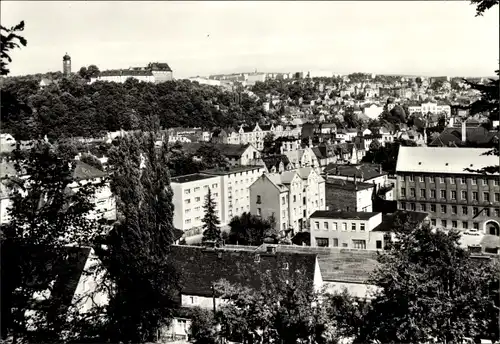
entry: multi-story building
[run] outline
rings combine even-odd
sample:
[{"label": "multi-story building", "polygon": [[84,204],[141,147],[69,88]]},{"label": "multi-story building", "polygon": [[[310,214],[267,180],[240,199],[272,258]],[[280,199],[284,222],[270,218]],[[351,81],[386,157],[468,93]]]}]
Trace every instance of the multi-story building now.
[{"label": "multi-story building", "polygon": [[173,193],[173,198],[174,212],[173,223],[175,228],[185,231],[194,228],[201,227],[204,214],[204,206],[209,188],[216,207],[216,213],[221,218],[221,207],[222,201],[221,182],[219,177],[199,173],[176,177],[171,179],[171,186]]},{"label": "multi-story building", "polygon": [[[260,152],[251,144],[239,145],[241,144],[215,144],[214,147],[220,151],[228,160],[229,165],[234,167],[235,166],[259,165],[263,166],[264,164],[262,161]],[[195,154],[201,148],[203,143],[186,143],[182,146],[184,151]]]},{"label": "multi-story building", "polygon": [[484,154],[490,150],[478,148],[432,147],[400,147],[396,169],[397,179],[396,188],[398,208],[428,212],[433,226],[449,229],[454,228],[465,230],[469,229],[482,231],[487,234],[500,235],[500,198],[499,173],[491,174],[482,174],[476,171],[488,166],[498,165],[498,156]]},{"label": "multi-story building", "polygon": [[417,106],[409,106],[408,109],[409,115],[416,113],[429,114],[427,113],[436,114],[445,114],[446,119],[447,118],[451,116],[451,109],[450,105],[437,103],[435,102],[427,102]]},{"label": "multi-story building", "polygon": [[150,63],[145,67],[132,67],[128,69],[109,70],[101,71],[99,75],[91,78],[90,83],[97,81],[107,81],[111,82],[124,83],[127,79],[132,78],[146,82],[158,83],[173,80],[173,72],[167,63],[163,63],[153,62],[155,63]]},{"label": "multi-story building", "polygon": [[245,212],[250,212],[250,193],[249,188],[265,171],[265,166],[234,166],[234,167],[223,169],[214,169],[202,171],[203,174],[218,177],[220,186],[220,213],[219,218],[223,226],[229,223],[234,216],[238,216]]},{"label": "multi-story building", "polygon": [[308,227],[308,218],[314,211],[318,210],[325,209],[325,181],[313,168],[309,167],[277,173],[266,173],[251,185],[250,190],[251,202],[250,207],[251,213],[266,218],[273,216],[275,217],[277,229],[282,230],[292,229],[296,231],[304,229]]},{"label": "multi-story building", "polygon": [[264,137],[268,134],[272,134],[274,138],[285,137],[299,137],[301,132],[301,126],[284,126],[280,125],[274,126],[274,124],[267,126],[259,126],[257,123],[254,128],[240,126],[238,130],[233,129],[235,128],[217,129],[212,136],[212,141],[216,143],[231,144],[251,144],[259,150],[262,150],[264,146]]},{"label": "multi-story building", "polygon": [[372,212],[372,201],[374,194],[374,189],[375,185],[351,180],[346,180],[330,178],[327,178],[325,186],[326,194],[326,203],[327,209],[336,211],[357,212]]}]

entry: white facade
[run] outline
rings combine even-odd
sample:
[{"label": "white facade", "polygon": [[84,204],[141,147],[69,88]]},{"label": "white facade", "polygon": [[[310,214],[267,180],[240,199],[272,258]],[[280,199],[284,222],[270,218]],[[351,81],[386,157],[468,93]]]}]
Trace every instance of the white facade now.
[{"label": "white facade", "polygon": [[234,216],[238,216],[245,212],[250,212],[250,193],[249,188],[265,171],[265,166],[239,166],[237,167],[231,168],[226,171],[218,171],[212,170],[208,171],[204,171],[204,173],[216,176],[218,176],[220,183],[220,191],[221,195],[220,202],[220,217],[221,225],[226,225]]},{"label": "white facade", "polygon": [[[373,230],[382,223],[382,213],[349,213],[323,212],[326,214],[318,214],[319,212],[312,215],[310,219],[311,237],[311,246],[314,247],[320,246],[325,247],[335,247],[368,250],[382,250],[384,246],[383,240],[385,232],[373,232]],[[339,214],[338,218],[335,214]]]},{"label": "white facade", "polygon": [[222,142],[220,143],[237,144],[251,144],[259,150],[263,150],[264,137],[268,134],[273,134],[275,138],[282,137],[299,137],[301,133],[301,128],[299,127],[292,128],[288,126],[284,126],[278,125],[277,126],[271,125],[270,130],[262,130],[257,123],[253,130],[249,131],[245,131],[241,126],[237,131],[233,131],[227,134],[226,142]]},{"label": "white facade", "polygon": [[417,113],[427,114],[428,113],[437,114],[441,114],[441,113],[445,114],[446,119],[447,118],[451,116],[451,107],[448,105],[438,105],[438,103],[430,102],[426,103],[424,103],[419,106],[409,106],[408,109],[410,115]]},{"label": "white facade", "polygon": [[185,231],[194,228],[203,226],[202,220],[205,214],[203,207],[206,201],[208,191],[209,187],[216,207],[216,213],[221,220],[221,212],[220,208],[222,195],[221,190],[221,181],[219,176],[210,176],[199,174],[188,175],[172,178],[171,182],[171,186],[173,193],[173,198],[174,212],[173,223],[175,228]]},{"label": "white facade", "polygon": [[2,153],[9,152],[13,151],[16,147],[16,141],[12,135],[7,133],[4,133],[0,134],[0,152]]},{"label": "white facade", "polygon": [[97,81],[103,81],[121,83],[125,83],[126,80],[130,78],[136,79],[143,82],[149,82],[154,83],[155,79],[154,75],[129,75],[125,73],[124,74],[118,75],[109,75],[99,76],[95,78],[91,78],[90,83],[93,83]]},{"label": "white facade", "polygon": [[363,112],[364,112],[365,115],[371,119],[377,119],[383,111],[383,107],[382,106],[378,106],[374,104],[371,105],[371,106],[364,108]]}]

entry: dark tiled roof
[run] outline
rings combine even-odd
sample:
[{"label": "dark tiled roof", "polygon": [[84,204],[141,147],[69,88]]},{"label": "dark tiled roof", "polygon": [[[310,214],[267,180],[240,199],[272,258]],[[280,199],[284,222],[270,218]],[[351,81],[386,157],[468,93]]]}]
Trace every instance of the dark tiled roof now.
[{"label": "dark tiled roof", "polygon": [[81,180],[86,180],[90,179],[99,178],[106,176],[106,173],[100,170],[81,161],[77,161],[76,164],[75,168],[73,172],[73,178],[78,181]]},{"label": "dark tiled roof", "polygon": [[213,178],[213,176],[199,173],[194,173],[196,174],[192,174],[180,176],[172,178],[171,177],[171,182],[174,183],[184,183],[189,182],[206,179],[211,178]]},{"label": "dark tiled roof", "polygon": [[360,182],[359,181],[356,185],[353,181],[349,181],[333,178],[327,178],[325,181],[325,187],[327,188],[338,189],[349,191],[363,190],[371,188],[375,186],[372,184]]},{"label": "dark tiled roof", "polygon": [[287,156],[285,155],[273,155],[271,156],[263,157],[262,159],[268,170],[270,170],[273,166],[277,168],[279,167],[280,162],[283,162],[284,167],[286,167],[290,162]]},{"label": "dark tiled roof", "polygon": [[386,175],[387,173],[379,170],[379,166],[367,164],[351,165],[343,165],[331,163],[325,168],[325,172],[333,175],[337,175],[351,177],[355,175],[358,177],[363,177],[363,181],[369,180],[382,175]]},{"label": "dark tiled roof", "polygon": [[343,219],[364,220],[368,220],[373,217],[380,213],[372,212],[352,212],[334,211],[330,211],[326,210],[326,211],[319,210],[310,215],[311,218],[320,218]]},{"label": "dark tiled roof", "polygon": [[[1,253],[2,257],[1,263],[2,267],[2,276],[5,271],[13,286],[17,286],[19,275],[15,272],[19,271],[20,264],[27,264],[34,269],[31,278],[31,285],[38,290],[42,291],[49,289],[49,283],[54,282],[53,289],[50,295],[50,299],[55,301],[50,303],[62,313],[70,306],[81,276],[83,272],[91,251],[91,248],[66,247],[62,247],[63,253],[56,255],[52,252],[50,253],[41,246],[4,246]],[[8,290],[2,290],[2,295],[5,291],[12,296],[13,289]],[[1,286],[5,287],[3,281]]]},{"label": "dark tiled roof", "polygon": [[255,248],[231,249],[210,249],[202,247],[173,245],[170,249],[170,256],[174,264],[181,275],[180,282],[183,294],[203,296],[212,296],[212,284],[224,279],[234,284],[238,284],[258,290],[262,284],[261,278],[268,270],[274,275],[284,270],[284,263],[288,263],[288,271],[293,277],[298,269],[312,284],[314,278],[316,255],[312,253],[299,254],[291,252],[281,252],[273,253],[259,252],[260,262],[255,262]]},{"label": "dark tiled roof", "polygon": [[154,62],[148,64],[148,68],[153,71],[161,71],[172,72],[172,70],[167,63],[162,63]]},{"label": "dark tiled roof", "polygon": [[[221,152],[226,157],[239,159],[245,151],[249,146],[249,144],[244,145],[232,144],[213,144],[213,146]],[[194,154],[204,143],[183,143],[183,148],[186,152]]]},{"label": "dark tiled roof", "polygon": [[[500,133],[497,131],[489,131],[485,128],[480,126],[481,127],[466,127],[466,137],[467,145],[472,147],[477,146],[483,146],[487,145],[494,144],[494,139],[499,137]],[[431,142],[429,146],[447,146],[451,144],[454,144],[458,146],[462,145],[461,138],[461,128],[452,127],[448,127],[436,138]]]}]

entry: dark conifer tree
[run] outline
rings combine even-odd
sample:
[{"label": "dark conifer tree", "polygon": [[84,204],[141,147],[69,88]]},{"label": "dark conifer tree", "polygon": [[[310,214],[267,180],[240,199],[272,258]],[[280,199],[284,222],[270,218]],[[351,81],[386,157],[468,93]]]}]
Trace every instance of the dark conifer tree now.
[{"label": "dark conifer tree", "polygon": [[203,235],[202,242],[213,241],[217,241],[221,240],[221,231],[218,225],[220,225],[220,221],[216,213],[215,204],[212,198],[212,194],[210,188],[209,188],[207,193],[206,200],[204,207],[205,211],[205,215],[202,220],[203,224]]}]

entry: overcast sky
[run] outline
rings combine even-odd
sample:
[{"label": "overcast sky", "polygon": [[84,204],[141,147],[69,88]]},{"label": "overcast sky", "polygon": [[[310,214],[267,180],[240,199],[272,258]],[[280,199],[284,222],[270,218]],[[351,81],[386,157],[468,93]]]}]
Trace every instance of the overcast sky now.
[{"label": "overcast sky", "polygon": [[26,23],[25,36],[28,46],[12,54],[11,75],[62,70],[62,55],[67,52],[71,56],[73,72],[85,65],[96,64],[101,70],[145,65],[152,61],[168,62],[177,78],[200,75],[254,70],[272,72],[327,70],[336,73],[364,72],[394,74],[467,76],[490,76],[499,67],[499,7],[486,12],[483,17],[475,17],[475,8],[466,1],[377,1],[287,2],[211,2],[193,1],[189,2],[159,1],[155,2],[39,1],[1,1],[1,21],[3,26],[13,26],[23,19]]}]

